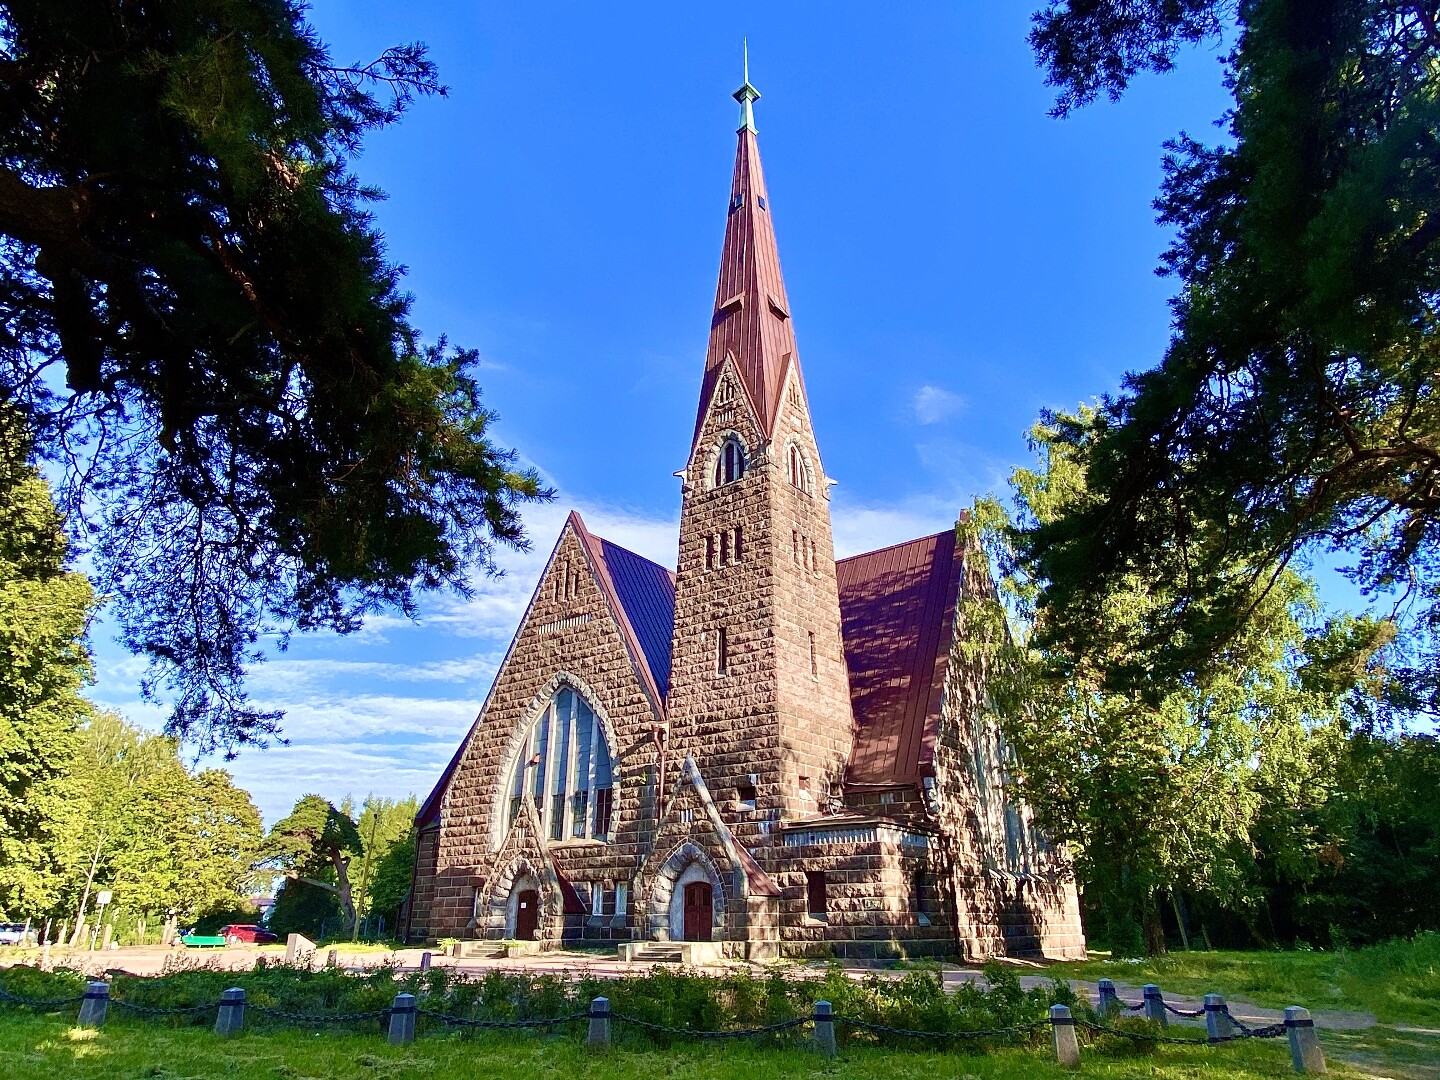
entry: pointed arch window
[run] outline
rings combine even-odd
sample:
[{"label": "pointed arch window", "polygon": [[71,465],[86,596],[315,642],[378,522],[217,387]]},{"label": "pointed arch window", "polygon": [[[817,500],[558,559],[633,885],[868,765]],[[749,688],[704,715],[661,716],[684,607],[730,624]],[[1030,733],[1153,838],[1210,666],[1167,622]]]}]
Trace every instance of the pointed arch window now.
[{"label": "pointed arch window", "polygon": [[746,466],[744,449],[738,437],[730,434],[724,440],[716,459],[713,478],[713,487],[720,487],[740,480],[744,475]]},{"label": "pointed arch window", "polygon": [[803,452],[798,445],[792,443],[789,448],[788,459],[788,471],[790,483],[796,488],[808,495],[812,494],[812,486],[811,475],[808,463]]},{"label": "pointed arch window", "polygon": [[597,715],[581,695],[567,686],[558,691],[529,729],[510,768],[509,793],[510,821],[516,820],[525,791],[531,793],[545,833],[551,840],[584,839],[606,840],[610,835],[613,803],[613,769],[608,744]]}]

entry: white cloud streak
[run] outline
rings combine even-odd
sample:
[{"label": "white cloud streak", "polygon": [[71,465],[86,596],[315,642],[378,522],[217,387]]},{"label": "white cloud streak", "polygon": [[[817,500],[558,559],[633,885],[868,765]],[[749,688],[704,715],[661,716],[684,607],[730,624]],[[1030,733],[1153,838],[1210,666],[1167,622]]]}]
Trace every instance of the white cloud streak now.
[{"label": "white cloud streak", "polygon": [[912,406],[916,421],[922,425],[930,425],[939,423],[956,415],[966,407],[966,399],[960,395],[937,386],[925,385],[916,392],[912,401]]}]

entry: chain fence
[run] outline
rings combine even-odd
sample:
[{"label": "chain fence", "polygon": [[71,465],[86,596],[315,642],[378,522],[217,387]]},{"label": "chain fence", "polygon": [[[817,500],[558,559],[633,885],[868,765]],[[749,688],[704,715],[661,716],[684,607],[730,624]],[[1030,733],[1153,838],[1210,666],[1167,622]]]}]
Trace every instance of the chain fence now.
[{"label": "chain fence", "polygon": [[[1069,1010],[1057,1006],[1050,1017],[1028,1023],[973,1030],[927,1030],[889,1025],[852,1017],[833,1016],[826,1010],[758,1027],[708,1030],[653,1022],[600,1007],[602,998],[588,1009],[559,1016],[505,1020],[472,1018],[421,1006],[406,994],[400,995],[392,1007],[345,1013],[306,1013],[246,1002],[243,998],[196,1005],[172,1007],[149,1006],[109,996],[103,984],[79,995],[50,998],[27,998],[0,987],[0,1002],[35,1008],[62,1008],[81,1003],[93,995],[118,1009],[145,1018],[196,1016],[238,1006],[244,1013],[305,1027],[379,1022],[382,1028],[389,1025],[392,1043],[400,1014],[425,1017],[447,1028],[505,1030],[558,1028],[584,1021],[606,1020],[605,1043],[609,1043],[609,1021],[674,1039],[708,1041],[775,1036],[814,1023],[818,1043],[822,1024],[829,1033],[830,1054],[834,1052],[833,1032],[843,1028],[880,1036],[935,1042],[958,1042],[991,1039],[1034,1038],[1039,1032],[1068,1030],[1057,1025],[1072,1025],[1095,1036],[1123,1039],[1136,1043],[1180,1045],[1194,1048],[1252,1039],[1267,1040],[1291,1035],[1292,1020],[1253,1027],[1236,1018],[1225,1003],[1217,999],[1215,1012],[1228,1020],[1229,1032],[1197,1036],[1168,1035],[1158,1030],[1129,1030],[1094,1021],[1085,1016],[1071,1017]],[[1192,1020],[1206,1015],[1206,1009],[1184,1010],[1160,999],[1166,1012]],[[1112,992],[1109,1002],[1135,1012],[1142,1008],[1120,1001]],[[1310,1026],[1310,1020],[1293,1020],[1295,1026]],[[407,1040],[414,1037],[413,1019]]]},{"label": "chain fence", "polygon": [[588,1010],[558,1017],[509,1020],[484,1020],[469,1018],[423,1008],[417,1008],[417,1015],[429,1017],[439,1021],[447,1026],[464,1027],[478,1029],[521,1029],[557,1026],[589,1018]]},{"label": "chain fence", "polygon": [[1007,1037],[1022,1034],[1030,1034],[1041,1029],[1048,1029],[1051,1025],[1049,1020],[1039,1020],[1029,1024],[991,1029],[952,1031],[932,1031],[896,1027],[844,1017],[835,1017],[833,1021],[837,1026],[844,1026],[877,1033],[940,1040],[955,1039],[959,1040]]},{"label": "chain fence", "polygon": [[27,1007],[57,1007],[79,1003],[84,1000],[84,993],[68,997],[45,999],[27,999],[0,988],[0,1000]]},{"label": "chain fence", "polygon": [[752,1037],[773,1034],[797,1028],[812,1021],[812,1017],[805,1016],[754,1029],[735,1029],[703,1030],[685,1027],[674,1027],[646,1021],[613,1012],[610,1019],[625,1024],[629,1024],[645,1030],[683,1038],[710,1040]]}]

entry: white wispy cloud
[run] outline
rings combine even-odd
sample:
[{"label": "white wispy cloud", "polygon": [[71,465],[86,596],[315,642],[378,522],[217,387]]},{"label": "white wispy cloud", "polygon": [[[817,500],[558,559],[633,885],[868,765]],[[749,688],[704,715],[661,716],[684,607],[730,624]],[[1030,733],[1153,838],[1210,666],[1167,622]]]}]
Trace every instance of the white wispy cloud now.
[{"label": "white wispy cloud", "polygon": [[831,512],[836,558],[844,558],[953,528],[959,506],[937,496],[916,496],[899,503],[888,505],[868,505],[851,503],[836,490]]},{"label": "white wispy cloud", "polygon": [[964,397],[946,389],[931,385],[924,385],[917,390],[912,400],[912,406],[916,420],[919,424],[926,425],[939,423],[957,414],[964,409],[967,403]]}]

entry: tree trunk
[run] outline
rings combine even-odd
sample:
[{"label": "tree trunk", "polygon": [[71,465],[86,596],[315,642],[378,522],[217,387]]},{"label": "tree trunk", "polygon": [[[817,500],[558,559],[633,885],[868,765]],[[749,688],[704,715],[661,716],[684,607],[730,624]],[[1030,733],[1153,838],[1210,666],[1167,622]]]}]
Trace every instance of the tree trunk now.
[{"label": "tree trunk", "polygon": [[1168,953],[1163,925],[1158,906],[1153,903],[1147,905],[1143,918],[1143,932],[1146,954],[1150,956],[1160,956]]},{"label": "tree trunk", "polygon": [[337,875],[337,892],[346,926],[342,928],[342,932],[353,932],[356,924],[356,910],[353,902],[351,885],[348,876],[348,866],[349,860],[338,851],[331,852],[331,860]]}]

